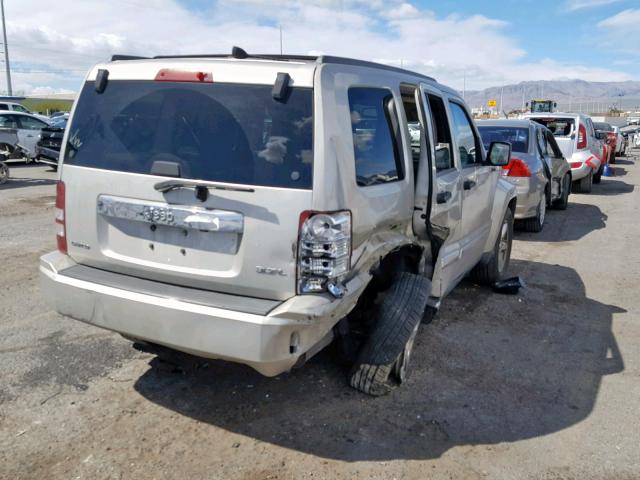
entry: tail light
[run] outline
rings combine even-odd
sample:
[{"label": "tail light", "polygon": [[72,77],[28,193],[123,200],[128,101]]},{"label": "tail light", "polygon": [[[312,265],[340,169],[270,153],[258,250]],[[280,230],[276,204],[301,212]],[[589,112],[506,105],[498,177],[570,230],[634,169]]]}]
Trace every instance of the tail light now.
[{"label": "tail light", "polygon": [[582,167],[582,162],[571,162],[570,165],[571,168],[578,168]]},{"label": "tail light", "polygon": [[67,246],[66,231],[65,206],[65,185],[63,181],[58,181],[56,188],[55,217],[56,230],[57,248],[62,253],[67,254],[68,250]]},{"label": "tail light", "polygon": [[333,287],[343,279],[350,269],[351,251],[351,212],[343,211],[331,213],[320,213],[305,211],[300,216],[299,242],[298,249],[298,293],[315,293],[327,291]]},{"label": "tail light", "polygon": [[508,164],[503,166],[503,170],[502,174],[505,176],[514,177],[531,177],[531,172],[526,162],[520,159],[516,158],[512,158]]},{"label": "tail light", "polygon": [[586,127],[582,124],[580,124],[578,134],[577,149],[583,149],[587,148],[587,140]]}]

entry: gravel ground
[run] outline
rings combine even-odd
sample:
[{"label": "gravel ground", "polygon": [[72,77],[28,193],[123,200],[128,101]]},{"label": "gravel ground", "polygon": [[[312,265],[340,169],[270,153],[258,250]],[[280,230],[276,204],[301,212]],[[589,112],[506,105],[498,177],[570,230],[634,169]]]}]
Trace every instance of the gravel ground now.
[{"label": "gravel ground", "polygon": [[55,248],[53,212],[55,174],[40,166],[12,166],[13,179],[0,190],[0,479],[303,479],[363,478],[372,479],[640,479],[640,287],[640,192],[636,188],[640,175],[634,157],[618,160],[613,178],[604,178],[591,195],[572,195],[566,212],[550,211],[542,234],[516,234],[511,271],[524,277],[528,286],[516,296],[499,295],[465,281],[447,298],[433,323],[421,328],[414,353],[412,374],[407,384],[387,397],[372,399],[348,388],[343,368],[325,351],[303,368],[268,380],[246,367],[163,351],[160,356],[137,350],[120,336],[56,315],[42,301],[38,283],[38,256]]}]

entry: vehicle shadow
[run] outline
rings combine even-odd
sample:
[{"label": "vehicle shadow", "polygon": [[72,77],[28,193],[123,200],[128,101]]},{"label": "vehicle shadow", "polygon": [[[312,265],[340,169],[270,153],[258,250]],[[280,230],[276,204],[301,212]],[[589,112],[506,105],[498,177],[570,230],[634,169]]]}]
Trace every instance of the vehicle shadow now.
[{"label": "vehicle shadow", "polygon": [[602,182],[598,185],[594,185],[591,195],[609,196],[626,194],[634,191],[635,185],[627,183],[621,180],[615,180],[615,176],[624,176],[627,172],[618,174],[618,172],[622,168],[614,168],[614,177],[603,178]]},{"label": "vehicle shadow", "polygon": [[35,178],[15,178],[10,176],[6,183],[0,185],[0,191],[26,187],[29,187],[45,185],[56,185],[56,180],[49,179]]},{"label": "vehicle shadow", "polygon": [[516,239],[530,241],[553,242],[562,242],[579,240],[593,231],[605,228],[608,216],[602,212],[598,206],[589,204],[577,203],[570,202],[566,211],[560,212],[548,211],[543,230],[537,233],[532,233],[516,231]]},{"label": "vehicle shadow", "polygon": [[134,383],[137,391],[148,400],[188,417],[263,442],[331,459],[358,461],[437,458],[454,446],[511,442],[554,433],[583,421],[592,411],[603,376],[623,371],[624,365],[611,330],[612,316],[625,310],[587,298],[581,278],[572,268],[535,262],[513,261],[511,271],[531,280],[528,287],[515,296],[494,294],[466,280],[453,291],[432,323],[421,328],[412,359],[413,371],[407,383],[385,397],[370,398],[346,386],[345,370],[325,351],[298,371],[267,379],[243,366],[198,358],[174,352],[166,352],[150,361],[150,369]]},{"label": "vehicle shadow", "polygon": [[624,159],[620,157],[616,157],[615,164],[613,165],[633,165],[634,163],[633,161],[628,159]]}]

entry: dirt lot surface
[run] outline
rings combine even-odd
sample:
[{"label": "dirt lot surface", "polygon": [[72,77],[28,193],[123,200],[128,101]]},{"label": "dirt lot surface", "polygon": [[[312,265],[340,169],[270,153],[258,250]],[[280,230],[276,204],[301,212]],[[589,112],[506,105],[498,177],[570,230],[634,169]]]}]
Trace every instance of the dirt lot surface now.
[{"label": "dirt lot surface", "polygon": [[12,167],[14,179],[0,189],[0,479],[427,479],[640,479],[640,323],[640,167],[630,156],[617,162],[614,178],[604,178],[591,195],[573,195],[567,212],[550,211],[542,234],[516,234],[511,272],[522,276],[529,285],[516,296],[505,296],[464,281],[446,300],[433,323],[420,328],[410,381],[387,397],[372,399],[347,387],[343,368],[327,353],[319,355],[303,368],[273,379],[263,378],[246,367],[176,354],[155,355],[137,350],[120,336],[56,315],[42,301],[38,282],[38,256],[55,248],[53,219],[55,174],[40,166]]}]

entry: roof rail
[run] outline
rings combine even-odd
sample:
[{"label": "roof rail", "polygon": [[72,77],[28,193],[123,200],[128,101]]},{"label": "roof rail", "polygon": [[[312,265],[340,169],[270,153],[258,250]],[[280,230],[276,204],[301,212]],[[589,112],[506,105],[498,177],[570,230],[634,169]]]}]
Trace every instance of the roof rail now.
[{"label": "roof rail", "polygon": [[[314,62],[320,64],[335,64],[366,67],[413,75],[435,82],[435,78],[416,72],[402,68],[392,66],[374,62],[344,57],[325,55],[318,56],[298,55],[268,54],[250,54],[238,47],[233,47],[231,54],[220,54],[160,55],[152,57],[154,59],[177,59],[200,58],[225,58],[248,59],[257,59],[279,61],[301,61]],[[149,59],[151,57],[146,57],[125,55],[112,55],[112,61],[121,60],[128,60]]]},{"label": "roof rail", "polygon": [[358,66],[379,69],[418,76],[431,81],[436,82],[435,78],[416,72],[402,68],[392,66],[375,62],[336,56],[321,56],[317,58],[317,62],[323,64],[336,64]]},{"label": "roof rail", "polygon": [[111,61],[129,60],[133,60],[148,59],[149,57],[138,56],[130,55],[126,55],[116,54],[111,56]]}]

